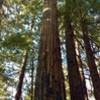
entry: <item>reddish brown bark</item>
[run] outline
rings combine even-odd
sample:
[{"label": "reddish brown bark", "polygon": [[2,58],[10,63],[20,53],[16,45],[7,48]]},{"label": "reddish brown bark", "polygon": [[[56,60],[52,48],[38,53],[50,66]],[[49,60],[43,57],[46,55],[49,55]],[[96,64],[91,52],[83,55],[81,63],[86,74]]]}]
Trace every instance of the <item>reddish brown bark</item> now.
[{"label": "reddish brown bark", "polygon": [[85,22],[85,20],[84,20],[81,22],[83,35],[84,45],[86,50],[87,60],[90,71],[90,76],[91,76],[94,88],[94,93],[96,100],[100,100],[100,79],[97,69],[95,62],[95,60],[92,49],[91,50],[90,40],[89,42],[88,28]]},{"label": "reddish brown bark", "polygon": [[77,57],[75,58],[77,58],[77,62],[79,67],[80,77],[81,75],[82,88],[83,86],[85,100],[88,100],[88,96],[86,84],[85,79],[84,72],[82,64],[81,56],[80,51],[80,46],[77,40],[75,41],[76,53]]},{"label": "reddish brown bark", "polygon": [[58,35],[58,28],[57,15],[56,0],[44,0],[43,18],[42,23],[41,33],[40,50],[39,61],[39,65],[37,71],[36,82],[35,95],[35,99],[33,100],[66,100],[65,89],[64,82],[64,78],[61,65],[61,61],[60,46]]},{"label": "reddish brown bark", "polygon": [[81,77],[80,76],[79,69],[76,57],[75,46],[74,36],[73,29],[71,22],[70,17],[67,16],[65,19],[66,22],[65,23],[66,27],[65,25],[66,31],[66,44],[67,56],[68,70],[69,80],[70,90],[71,100],[85,100],[83,87],[82,86]]}]

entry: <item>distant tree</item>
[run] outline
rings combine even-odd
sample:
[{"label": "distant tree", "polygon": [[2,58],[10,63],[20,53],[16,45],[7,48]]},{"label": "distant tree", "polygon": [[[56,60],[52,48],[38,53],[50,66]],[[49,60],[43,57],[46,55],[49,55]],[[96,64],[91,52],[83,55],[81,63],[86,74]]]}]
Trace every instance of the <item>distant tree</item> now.
[{"label": "distant tree", "polygon": [[19,78],[18,86],[17,87],[17,91],[15,96],[15,100],[20,100],[21,98],[22,90],[23,82],[25,74],[26,67],[27,63],[28,55],[28,51],[25,51],[25,55],[23,56],[25,56],[23,64],[21,70]]},{"label": "distant tree", "polygon": [[94,89],[94,93],[96,100],[99,100],[100,96],[100,84],[99,86],[100,82],[100,78],[98,73],[97,68],[95,61],[95,58],[93,52],[91,48],[90,40],[89,37],[88,28],[86,24],[86,20],[83,19],[82,23],[81,21],[82,27],[83,37],[85,49],[86,49],[87,59],[88,66],[90,70],[90,75],[92,79]]}]

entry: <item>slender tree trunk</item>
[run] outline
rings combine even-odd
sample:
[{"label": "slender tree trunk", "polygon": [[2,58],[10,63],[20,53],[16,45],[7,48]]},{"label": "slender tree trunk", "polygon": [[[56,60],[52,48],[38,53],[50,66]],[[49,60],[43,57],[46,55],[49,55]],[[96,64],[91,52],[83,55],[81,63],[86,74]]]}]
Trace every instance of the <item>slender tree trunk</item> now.
[{"label": "slender tree trunk", "polygon": [[100,79],[97,69],[95,62],[95,60],[92,49],[91,48],[91,47],[88,34],[88,29],[84,21],[82,21],[81,24],[82,24],[83,38],[86,51],[87,58],[88,64],[90,71],[90,76],[91,76],[94,88],[94,93],[96,100],[100,100]]},{"label": "slender tree trunk", "polygon": [[[31,91],[30,95],[31,93],[30,97],[31,99],[29,100],[34,100],[34,88],[33,90],[34,81],[33,83],[34,77],[34,57],[32,57],[31,66]],[[34,50],[33,53],[34,55]]]},{"label": "slender tree trunk", "polygon": [[66,43],[67,57],[68,68],[69,82],[70,88],[71,100],[85,100],[84,93],[84,91],[82,87],[81,77],[79,71],[79,69],[76,57],[75,46],[74,35],[73,31],[73,27],[72,27],[70,18],[67,16],[65,19],[66,34]]},{"label": "slender tree trunk", "polygon": [[65,89],[64,82],[64,78],[61,65],[61,61],[60,46],[58,35],[58,28],[57,15],[56,0],[44,0],[43,18],[43,19],[41,31],[41,39],[39,60],[39,65],[37,69],[36,82],[35,95],[35,99],[33,100],[66,100]]},{"label": "slender tree trunk", "polygon": [[24,76],[25,76],[25,70],[27,62],[28,56],[28,52],[26,50],[25,55],[24,62],[20,73],[18,86],[17,87],[17,91],[15,96],[15,100],[20,100],[21,98],[22,89]]},{"label": "slender tree trunk", "polygon": [[85,100],[88,100],[88,96],[86,84],[85,79],[84,72],[82,64],[81,56],[80,53],[80,49],[78,41],[75,41],[76,51],[77,58],[77,62],[79,67],[79,70],[81,78],[82,85],[84,92]]}]

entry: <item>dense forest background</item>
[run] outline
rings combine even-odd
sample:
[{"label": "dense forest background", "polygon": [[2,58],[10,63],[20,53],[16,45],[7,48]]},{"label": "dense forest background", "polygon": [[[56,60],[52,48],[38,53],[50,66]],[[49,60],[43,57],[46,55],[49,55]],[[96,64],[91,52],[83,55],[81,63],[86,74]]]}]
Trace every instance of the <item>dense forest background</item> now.
[{"label": "dense forest background", "polygon": [[0,100],[100,100],[100,0],[0,0]]}]

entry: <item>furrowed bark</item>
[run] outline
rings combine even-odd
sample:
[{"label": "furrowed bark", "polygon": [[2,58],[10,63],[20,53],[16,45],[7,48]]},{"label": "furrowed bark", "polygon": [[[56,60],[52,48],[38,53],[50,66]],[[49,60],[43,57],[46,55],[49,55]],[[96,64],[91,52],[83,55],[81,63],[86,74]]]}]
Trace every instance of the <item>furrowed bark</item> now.
[{"label": "furrowed bark", "polygon": [[41,31],[40,50],[39,61],[39,65],[37,69],[36,83],[35,94],[35,99],[33,100],[66,100],[65,88],[64,83],[64,78],[61,65],[61,61],[60,46],[58,34],[58,29],[57,12],[57,6],[56,8],[57,1],[55,0],[44,0],[43,18],[42,23]]},{"label": "furrowed bark", "polygon": [[83,87],[82,86],[81,77],[79,72],[79,68],[76,57],[75,46],[74,35],[72,23],[69,16],[66,16],[65,19],[65,26],[66,30],[65,28],[66,32],[65,31],[66,39],[66,51],[67,49],[66,53],[67,51],[67,56],[68,70],[69,80],[70,90],[71,100],[85,100]]}]

